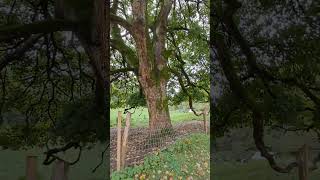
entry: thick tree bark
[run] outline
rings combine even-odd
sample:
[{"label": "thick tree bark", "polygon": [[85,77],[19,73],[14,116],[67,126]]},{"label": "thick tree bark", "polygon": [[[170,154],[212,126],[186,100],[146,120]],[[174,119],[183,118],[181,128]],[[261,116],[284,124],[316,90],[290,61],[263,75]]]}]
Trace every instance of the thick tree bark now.
[{"label": "thick tree bark", "polygon": [[110,94],[109,69],[109,43],[108,39],[109,33],[109,23],[107,23],[107,18],[109,18],[109,14],[107,14],[107,6],[105,0],[94,0],[92,8],[92,16],[89,22],[91,24],[86,24],[86,26],[82,26],[82,29],[78,29],[76,33],[89,58],[89,61],[93,70],[95,77],[95,86],[96,84],[95,93],[95,99],[96,103],[93,110],[101,116],[101,118],[96,128],[98,138],[102,140],[106,140],[105,134],[97,128],[108,127],[109,121],[109,102]]},{"label": "thick tree bark", "polygon": [[[149,115],[149,125],[150,129],[155,130],[155,129],[171,127],[171,122],[169,113],[168,102],[166,93],[167,89],[166,88],[167,80],[163,79],[156,80],[156,81],[160,81],[159,83],[155,83],[153,79],[149,76],[151,74],[145,74],[144,79],[140,76],[139,80],[144,92],[146,99]],[[144,67],[140,67],[141,70]]]},{"label": "thick tree bark", "polygon": [[133,20],[132,26],[134,27],[132,30],[133,36],[135,40],[139,62],[138,69],[138,79],[142,87],[147,103],[149,115],[149,126],[152,130],[165,127],[171,127],[167,96],[167,90],[166,86],[168,81],[168,69],[166,59],[161,55],[165,49],[165,38],[167,17],[170,11],[172,2],[168,1],[163,2],[160,12],[157,19],[155,30],[155,38],[153,43],[151,42],[146,21],[146,1],[134,0],[132,4]]},{"label": "thick tree bark", "polygon": [[[167,19],[172,6],[172,0],[165,0],[161,2],[161,8],[153,27],[153,38],[149,36],[146,10],[147,6],[147,1],[143,0],[132,0],[132,9],[133,19],[131,23],[120,17],[116,16],[118,1],[115,0],[111,9],[112,15],[110,16],[111,20],[114,25],[112,29],[113,37],[112,46],[118,50],[123,56],[125,56],[130,67],[139,70],[134,72],[137,76],[137,77],[146,98],[149,115],[149,127],[153,130],[165,127],[171,127],[171,124],[168,105],[167,92],[167,87],[166,87],[169,77],[169,70],[167,64],[167,60],[162,56],[165,49],[165,42],[167,29]],[[136,53],[128,47],[121,37],[120,30],[116,25],[120,25],[130,33],[135,41]]]},{"label": "thick tree bark", "polygon": [[166,94],[167,90],[166,86],[168,79],[164,73],[164,69],[160,69],[156,67],[160,65],[163,68],[167,68],[165,63],[159,64],[159,60],[157,64],[157,59],[160,56],[156,56],[150,49],[147,44],[147,36],[139,32],[144,31],[141,26],[141,29],[137,28],[135,29],[136,33],[136,43],[138,48],[137,50],[138,54],[139,64],[138,78],[143,90],[146,100],[148,109],[149,117],[149,127],[153,130],[159,128],[167,127],[171,127],[171,122],[169,112],[167,96]]},{"label": "thick tree bark", "polygon": [[107,21],[106,1],[102,0],[93,0],[91,6],[87,7],[86,12],[91,12],[91,17],[78,17],[78,19],[70,15],[69,17],[70,12],[64,12],[69,9],[65,7],[64,1],[57,1],[58,4],[56,8],[62,8],[60,9],[55,9],[60,18],[75,22],[81,27],[74,30],[89,58],[89,61],[93,70],[95,76],[96,86],[95,92],[96,98],[96,110],[97,112],[105,115],[109,120],[109,118],[106,114],[109,108],[108,106],[109,90],[109,80],[108,75],[109,69],[108,60],[109,56],[108,52],[109,44],[108,45],[109,27]]}]

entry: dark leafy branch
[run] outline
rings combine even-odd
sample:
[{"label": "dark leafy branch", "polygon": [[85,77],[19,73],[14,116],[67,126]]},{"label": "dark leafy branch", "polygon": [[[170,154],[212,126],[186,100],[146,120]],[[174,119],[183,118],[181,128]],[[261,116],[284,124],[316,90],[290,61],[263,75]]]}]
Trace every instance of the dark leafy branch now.
[{"label": "dark leafy branch", "polygon": [[74,23],[69,21],[58,19],[55,19],[51,20],[46,20],[32,23],[28,24],[16,25],[1,27],[0,28],[0,42],[3,42],[11,40],[15,38],[27,37],[34,34],[38,34],[49,33],[59,31],[71,31],[77,28],[77,25]]},{"label": "dark leafy branch", "polygon": [[[49,165],[56,160],[64,161],[65,162],[70,165],[74,165],[76,163],[80,160],[80,156],[81,156],[82,149],[79,142],[70,142],[64,146],[60,148],[55,148],[47,150],[44,154],[47,156],[43,162],[44,165]],[[72,162],[67,162],[69,161],[64,160],[56,155],[57,153],[61,152],[65,152],[71,148],[78,149],[79,149],[79,153],[77,158],[76,160]]]},{"label": "dark leafy branch", "polygon": [[187,80],[187,85],[192,87],[197,88],[204,90],[207,94],[209,96],[210,96],[210,92],[205,88],[203,86],[197,85],[191,81],[187,72],[185,71],[184,66],[186,63],[182,58],[182,54],[175,39],[174,34],[171,32],[168,33],[170,34],[172,43],[176,50],[174,54],[177,61],[180,63],[178,67],[181,72],[186,80]]}]

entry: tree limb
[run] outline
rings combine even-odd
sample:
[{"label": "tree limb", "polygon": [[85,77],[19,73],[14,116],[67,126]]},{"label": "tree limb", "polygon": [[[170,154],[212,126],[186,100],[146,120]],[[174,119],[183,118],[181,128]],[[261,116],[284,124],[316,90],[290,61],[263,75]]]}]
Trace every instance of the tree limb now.
[{"label": "tree limb", "polygon": [[192,95],[186,90],[188,89],[186,89],[181,76],[178,71],[175,70],[171,68],[169,68],[170,72],[171,72],[176,75],[176,76],[178,79],[178,81],[182,90],[188,97],[189,108],[190,108],[193,113],[197,116],[199,116],[203,114],[203,112],[200,113],[196,112],[196,111],[193,106],[193,104]]},{"label": "tree limb", "polygon": [[47,20],[31,23],[29,24],[15,25],[3,27],[4,26],[0,27],[0,42],[7,41],[16,38],[24,37],[32,35],[32,34],[49,33],[57,31],[72,31],[77,28],[77,24],[70,21],[63,20],[59,19],[54,19],[52,20]]},{"label": "tree limb", "polygon": [[110,14],[110,17],[111,23],[117,24],[121,26],[127,30],[131,35],[133,35],[132,28],[132,24],[129,23],[129,22],[122,18],[113,14]]},{"label": "tree limb", "polygon": [[164,2],[163,2],[159,13],[157,17],[157,19],[155,23],[156,32],[157,34],[161,34],[166,30],[166,26],[168,19],[169,14],[172,6],[173,2],[172,0],[164,0]]},{"label": "tree limb", "polygon": [[125,68],[118,69],[112,70],[111,69],[110,75],[114,75],[118,73],[122,73],[130,71],[136,71],[136,69],[135,68],[127,67]]},{"label": "tree limb", "polygon": [[24,44],[20,47],[16,49],[13,53],[7,53],[4,57],[0,59],[0,71],[10,63],[16,59],[16,58],[20,58],[23,57],[24,53],[29,50],[29,49],[33,47],[33,45],[44,35],[42,34],[38,34],[33,36],[32,36],[26,40]]},{"label": "tree limb", "polygon": [[[256,74],[261,78],[264,83],[264,86],[269,90],[268,92],[272,92],[268,88],[268,84],[265,80],[278,81],[291,85],[293,85],[297,87],[303,91],[306,95],[308,97],[319,107],[320,107],[320,98],[319,98],[312,93],[304,84],[300,83],[295,79],[291,78],[287,78],[275,77],[267,71],[259,67],[257,63],[256,57],[250,48],[249,44],[241,34],[235,23],[233,19],[233,15],[237,9],[241,7],[241,3],[240,3],[236,0],[224,0],[227,4],[226,11],[222,18],[228,29],[230,34],[232,35],[240,46],[241,50],[245,54],[249,69],[250,73],[252,73]],[[269,94],[273,97],[272,93]]]},{"label": "tree limb", "polygon": [[110,43],[112,48],[116,49],[117,50],[121,53],[121,55],[125,57],[128,61],[127,61],[130,66],[133,67],[137,67],[139,63],[138,58],[135,51],[133,50],[128,46],[127,46],[121,38],[115,37],[113,40],[112,38]]},{"label": "tree limb", "polygon": [[[61,160],[66,162],[66,161],[61,159],[54,154],[56,154],[60,152],[64,152],[72,148],[76,148],[74,149],[80,148],[80,152],[78,158],[76,159],[79,159],[80,157],[81,150],[81,146],[80,146],[79,142],[71,142],[69,143],[64,146],[60,148],[56,148],[50,149],[47,151],[43,153],[46,154],[46,157],[43,163],[44,165],[48,165],[50,164],[57,159]],[[74,164],[75,162],[71,163],[68,164]],[[76,161],[77,162],[78,160]]]}]

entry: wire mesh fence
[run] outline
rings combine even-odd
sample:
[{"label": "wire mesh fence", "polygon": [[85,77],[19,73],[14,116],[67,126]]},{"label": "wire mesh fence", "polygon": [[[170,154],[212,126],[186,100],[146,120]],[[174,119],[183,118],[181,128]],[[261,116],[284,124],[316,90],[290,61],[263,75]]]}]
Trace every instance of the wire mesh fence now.
[{"label": "wire mesh fence", "polygon": [[[139,127],[131,128],[130,123],[126,122],[126,126],[121,128],[111,128],[110,135],[111,141],[110,148],[111,168],[111,172],[128,167],[142,164],[144,157],[151,154],[162,150],[166,148],[170,145],[175,143],[177,140],[182,138],[193,133],[203,133],[207,132],[211,128],[207,127],[210,123],[204,123],[204,121],[194,120],[172,125],[160,125],[155,128],[151,129],[147,127]],[[126,121],[130,120],[127,116]],[[120,123],[118,126],[122,124]]]}]

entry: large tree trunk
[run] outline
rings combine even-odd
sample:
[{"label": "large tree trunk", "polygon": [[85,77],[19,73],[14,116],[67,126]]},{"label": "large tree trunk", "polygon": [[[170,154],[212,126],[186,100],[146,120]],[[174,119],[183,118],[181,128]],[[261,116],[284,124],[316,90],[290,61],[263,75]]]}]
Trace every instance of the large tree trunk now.
[{"label": "large tree trunk", "polygon": [[109,69],[109,43],[108,39],[109,33],[109,23],[107,23],[107,18],[109,18],[109,14],[107,12],[107,7],[109,10],[109,2],[106,6],[106,0],[95,0],[93,8],[93,15],[92,19],[91,24],[88,29],[90,34],[80,34],[82,41],[82,43],[89,57],[91,66],[95,74],[96,84],[95,94],[96,98],[96,110],[102,117],[95,128],[98,138],[102,140],[106,139],[109,133],[110,132],[98,130],[103,127],[108,127],[109,123],[109,109],[110,111],[109,102],[110,94]]},{"label": "large tree trunk", "polygon": [[[149,127],[153,130],[159,128],[167,127],[171,127],[171,123],[169,114],[168,101],[166,93],[167,93],[167,89],[166,84],[167,86],[168,77],[166,73],[165,75],[166,63],[162,64],[162,69],[159,69],[159,61],[157,64],[157,56],[150,49],[147,45],[147,41],[146,37],[143,37],[143,33],[137,33],[137,39],[136,43],[139,48],[137,49],[139,62],[139,71],[138,78],[143,90],[146,100],[148,109],[149,117]],[[136,31],[140,30],[136,27]]]},{"label": "large tree trunk", "polygon": [[147,103],[149,115],[149,126],[151,130],[166,127],[171,127],[171,124],[169,112],[166,86],[169,78],[168,73],[167,61],[162,55],[165,48],[166,23],[168,14],[171,8],[171,1],[167,1],[163,5],[158,16],[154,36],[156,37],[153,42],[152,42],[148,32],[148,25],[146,19],[146,1],[134,0],[132,6],[133,15],[134,19],[132,24],[134,28],[132,30],[136,45],[139,62],[139,67],[138,78],[143,90]]},{"label": "large tree trunk", "polygon": [[[147,4],[147,0],[132,0],[132,10],[133,18],[130,22],[125,20],[120,17],[112,16],[113,23],[120,25],[126,29],[132,36],[135,42],[136,53],[130,49],[122,39],[120,29],[115,26],[112,28],[113,32],[113,37],[119,46],[114,45],[121,54],[126,57],[128,64],[139,71],[134,73],[138,76],[139,82],[146,98],[149,115],[149,125],[152,130],[164,127],[171,127],[171,124],[168,106],[167,90],[166,86],[169,78],[169,73],[167,65],[167,59],[162,56],[165,49],[165,45],[167,21],[168,16],[172,6],[173,1],[169,0],[160,1],[161,8],[156,20],[153,24],[152,32],[153,34],[151,38],[149,30],[150,23],[147,22],[146,14]],[[114,0],[112,10],[113,15],[117,15],[117,7],[118,1]]]},{"label": "large tree trunk", "polygon": [[101,0],[94,0],[89,2],[92,4],[88,4],[85,0],[81,3],[75,4],[69,4],[62,0],[55,0],[55,17],[72,22],[77,25],[77,28],[72,31],[75,32],[87,54],[92,68],[95,76],[96,90],[95,94],[96,106],[96,111],[100,114],[105,115],[105,118],[109,119],[109,102],[109,74],[108,76],[109,68],[109,43],[108,39],[110,26],[110,23],[108,23],[107,18],[110,19],[109,12],[107,14],[107,7],[109,11],[109,1]]},{"label": "large tree trunk", "polygon": [[170,115],[169,114],[168,102],[166,92],[167,91],[166,87],[167,81],[159,76],[158,79],[152,79],[151,74],[144,74],[144,78],[139,78],[141,86],[143,87],[143,91],[145,95],[148,109],[149,117],[149,126],[151,130],[155,130],[155,129],[171,127]]},{"label": "large tree trunk", "polygon": [[[80,8],[83,12],[87,12],[88,16],[73,16],[72,11],[77,13],[79,9],[73,9],[66,4],[66,2],[61,0],[57,0],[56,14],[61,18],[76,23],[78,28],[73,31],[77,36],[81,43],[81,44],[89,58],[89,62],[94,73],[95,81],[95,95],[94,104],[90,108],[91,113],[95,114],[97,119],[92,119],[92,127],[87,127],[96,134],[97,138],[102,141],[108,141],[109,132],[107,132],[110,118],[109,115],[110,110],[109,101],[110,96],[109,93],[109,67],[109,43],[108,39],[109,33],[109,23],[107,23],[107,18],[109,18],[109,14],[107,12],[107,8],[109,8],[109,1],[101,0],[94,0],[89,2],[92,4],[86,4]],[[104,126],[107,130],[101,130]]]}]

